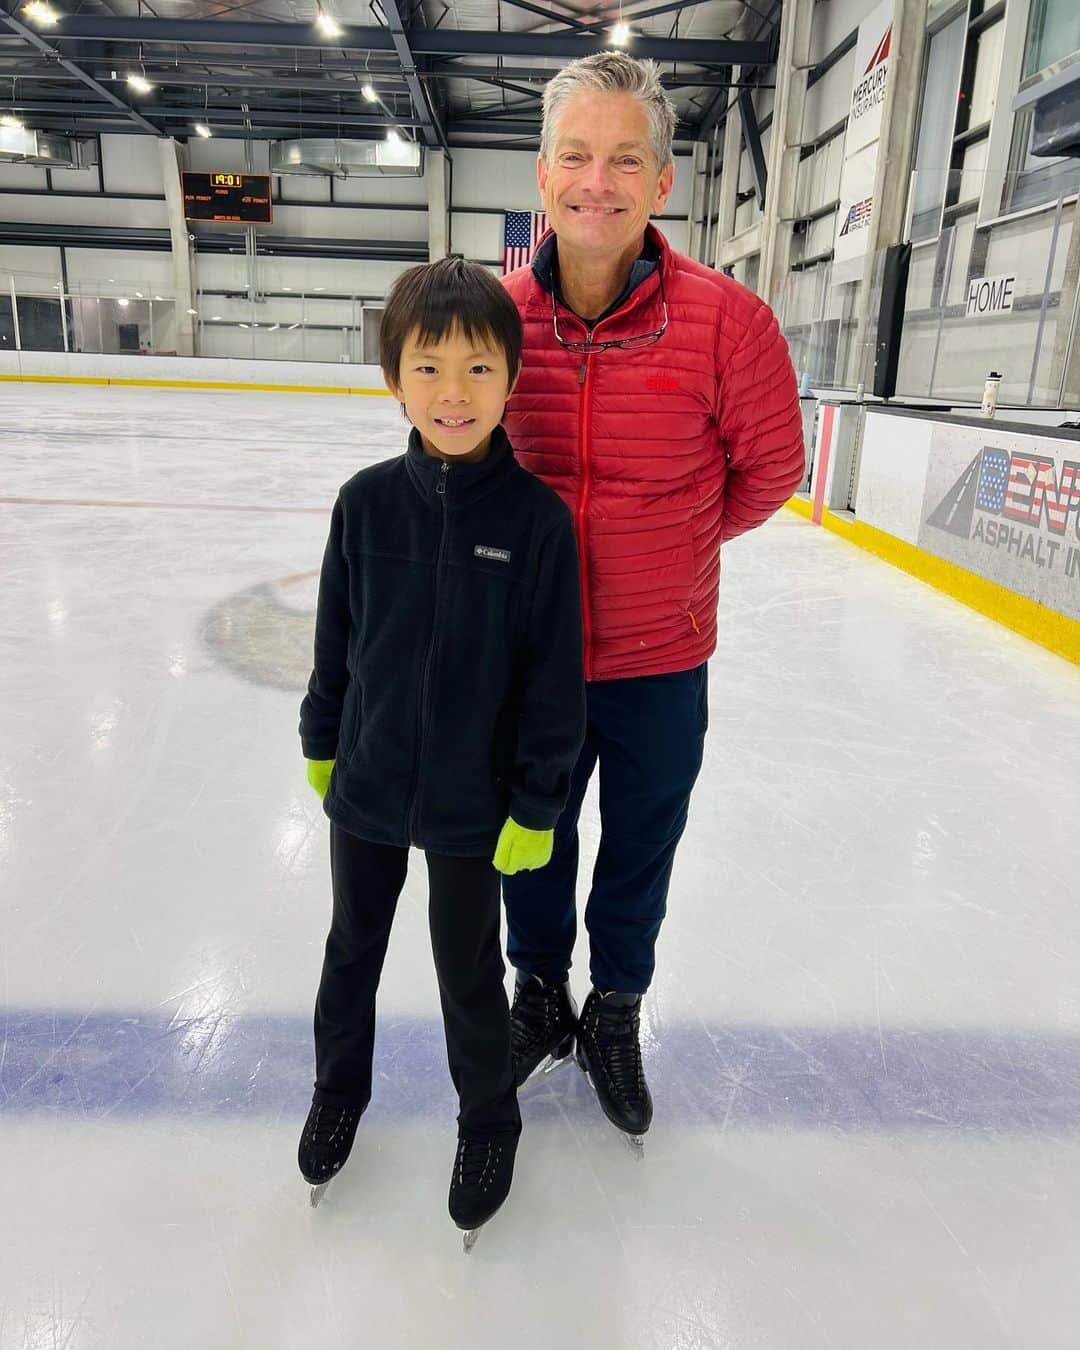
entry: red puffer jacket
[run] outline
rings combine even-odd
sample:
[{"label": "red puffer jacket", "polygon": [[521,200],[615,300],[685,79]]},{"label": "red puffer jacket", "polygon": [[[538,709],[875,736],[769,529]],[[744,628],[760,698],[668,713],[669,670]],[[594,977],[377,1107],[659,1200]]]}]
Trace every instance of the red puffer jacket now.
[{"label": "red puffer jacket", "polygon": [[[662,324],[661,272],[670,325],[661,340],[637,350],[615,348],[581,357],[563,348],[553,334],[551,295],[527,266],[503,279],[522,316],[525,332],[523,371],[503,421],[520,462],[560,494],[575,518],[582,578],[586,677],[593,681],[692,669],[715,651],[721,543],[761,524],[789,498],[804,473],[803,437],[796,383],[786,343],[769,306],[743,286],[679,253],[650,224],[647,234],[661,254],[659,268],[643,280],[616,312],[595,326],[594,342],[655,332]],[[565,341],[583,341],[586,325],[560,305],[558,330]]]}]

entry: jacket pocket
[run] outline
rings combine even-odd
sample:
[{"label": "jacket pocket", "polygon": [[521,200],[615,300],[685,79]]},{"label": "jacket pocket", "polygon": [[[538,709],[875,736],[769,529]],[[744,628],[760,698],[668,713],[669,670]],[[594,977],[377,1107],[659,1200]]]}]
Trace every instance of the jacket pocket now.
[{"label": "jacket pocket", "polygon": [[337,756],[344,764],[353,758],[360,735],[361,728],[362,694],[354,679],[350,679],[347,688],[340,732]]}]

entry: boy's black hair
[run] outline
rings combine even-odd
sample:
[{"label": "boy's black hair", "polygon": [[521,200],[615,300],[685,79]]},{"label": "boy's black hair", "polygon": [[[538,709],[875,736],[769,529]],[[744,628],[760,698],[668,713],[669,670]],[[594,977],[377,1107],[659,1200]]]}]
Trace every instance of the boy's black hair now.
[{"label": "boy's black hair", "polygon": [[523,332],[519,312],[506,290],[486,267],[456,255],[429,264],[413,267],[399,276],[390,288],[380,327],[380,364],[388,382],[399,386],[402,349],[413,330],[419,330],[420,341],[437,343],[457,329],[469,340],[494,341],[505,353],[510,382],[515,379],[521,359]]}]

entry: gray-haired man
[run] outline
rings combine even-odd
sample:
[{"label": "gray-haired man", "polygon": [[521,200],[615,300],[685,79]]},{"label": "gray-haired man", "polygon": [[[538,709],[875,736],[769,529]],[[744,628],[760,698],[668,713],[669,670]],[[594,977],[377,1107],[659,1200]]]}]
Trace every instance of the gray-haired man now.
[{"label": "gray-haired man", "polygon": [[[504,879],[511,962],[518,971],[512,1021],[517,1080],[522,1083],[547,1056],[566,1056],[573,1044],[611,1122],[639,1142],[652,1118],[639,1044],[639,1004],[653,977],[655,944],[665,912],[671,868],[701,763],[707,720],[707,660],[715,649],[720,545],[767,520],[793,492],[803,473],[802,420],[788,350],[769,307],[742,286],[670,248],[648,217],[662,210],[672,190],[675,111],[652,64],[607,51],[569,64],[546,86],[538,183],[551,228],[530,264],[504,279],[525,325],[524,365],[504,422],[521,462],[560,493],[574,514],[582,575],[588,733],[547,868]],[[588,781],[599,764],[602,836],[585,913],[593,987],[577,1020],[567,981],[576,933],[577,821]]]}]

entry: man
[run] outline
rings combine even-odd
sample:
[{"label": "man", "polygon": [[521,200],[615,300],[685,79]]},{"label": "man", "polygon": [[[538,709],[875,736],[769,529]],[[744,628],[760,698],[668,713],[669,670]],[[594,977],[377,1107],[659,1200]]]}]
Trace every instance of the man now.
[{"label": "man", "polygon": [[[521,462],[560,493],[574,515],[582,577],[588,731],[547,868],[505,879],[509,957],[517,972],[512,1024],[516,1079],[522,1084],[546,1057],[564,1058],[574,1045],[607,1117],[639,1145],[653,1117],[639,1045],[639,1004],[651,981],[673,860],[701,763],[707,720],[707,660],[715,648],[721,545],[767,520],[793,492],[803,473],[801,417],[788,349],[768,305],[736,283],[670,248],[648,218],[662,210],[674,185],[671,148],[677,113],[660,86],[656,67],[614,51],[571,62],[547,85],[537,180],[550,227],[530,265],[504,278],[525,325],[524,369],[503,421]],[[576,933],[577,823],[588,780],[599,764],[602,835],[586,912],[592,986],[578,1020],[567,981]]]}]

